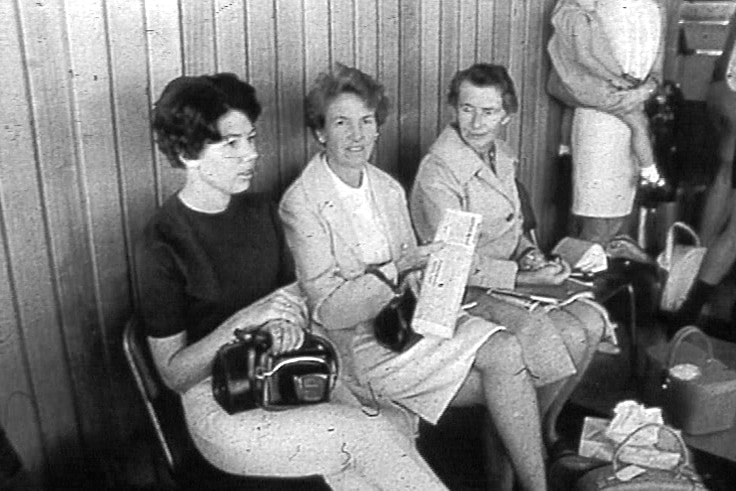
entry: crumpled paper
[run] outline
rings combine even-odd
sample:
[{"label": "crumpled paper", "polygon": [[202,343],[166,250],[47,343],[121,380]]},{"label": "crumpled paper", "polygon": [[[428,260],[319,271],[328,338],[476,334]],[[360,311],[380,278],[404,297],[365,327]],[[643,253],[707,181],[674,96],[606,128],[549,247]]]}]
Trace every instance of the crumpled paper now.
[{"label": "crumpled paper", "polygon": [[[616,443],[620,443],[628,436],[643,425],[650,423],[664,424],[661,408],[657,407],[648,408],[632,400],[626,400],[618,403],[614,410],[614,417],[606,429],[605,435]],[[642,446],[653,445],[657,443],[659,431],[657,427],[653,426],[637,432],[629,442],[630,445],[637,446]]]}]

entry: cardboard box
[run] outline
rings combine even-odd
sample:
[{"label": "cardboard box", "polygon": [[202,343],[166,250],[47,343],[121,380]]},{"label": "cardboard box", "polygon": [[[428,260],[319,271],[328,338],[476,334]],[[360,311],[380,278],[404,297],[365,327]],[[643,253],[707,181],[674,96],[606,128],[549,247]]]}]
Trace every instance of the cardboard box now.
[{"label": "cardboard box", "polygon": [[585,417],[580,439],[578,454],[585,457],[596,458],[607,461],[611,461],[616,447],[616,442],[606,436],[606,429],[611,421],[610,419],[591,417]]}]

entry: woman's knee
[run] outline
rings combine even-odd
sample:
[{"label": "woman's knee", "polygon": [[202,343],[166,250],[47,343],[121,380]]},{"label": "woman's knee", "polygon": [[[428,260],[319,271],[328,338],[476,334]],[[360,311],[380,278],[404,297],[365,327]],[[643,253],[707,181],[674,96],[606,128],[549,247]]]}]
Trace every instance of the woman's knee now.
[{"label": "woman's knee", "polygon": [[516,337],[511,333],[507,331],[500,331],[491,336],[481,347],[476,354],[475,367],[483,372],[490,370],[495,373],[506,374],[515,374],[524,370],[526,366],[521,345]]}]

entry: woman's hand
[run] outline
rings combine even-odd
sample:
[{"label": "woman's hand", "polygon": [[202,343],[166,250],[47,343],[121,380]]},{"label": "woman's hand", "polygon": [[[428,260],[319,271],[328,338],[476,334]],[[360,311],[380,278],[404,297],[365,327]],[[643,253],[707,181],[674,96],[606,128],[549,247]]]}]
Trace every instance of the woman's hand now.
[{"label": "woman's hand", "polygon": [[563,260],[549,262],[544,266],[532,271],[521,271],[517,273],[516,281],[518,285],[560,285],[569,277],[571,270],[570,264]]},{"label": "woman's hand", "polygon": [[271,321],[264,326],[262,330],[269,333],[272,341],[271,350],[272,354],[279,354],[298,349],[302,345],[305,336],[304,331],[301,326],[289,322],[279,321]]},{"label": "woman's hand", "polygon": [[518,261],[519,269],[522,271],[531,271],[539,269],[549,264],[549,262],[543,252],[536,248],[530,248]]},{"label": "woman's hand", "polygon": [[400,257],[394,262],[400,277],[410,272],[423,269],[426,265],[431,254],[440,250],[444,247],[444,243],[440,242],[435,242],[410,249],[406,246],[402,247],[402,252]]}]

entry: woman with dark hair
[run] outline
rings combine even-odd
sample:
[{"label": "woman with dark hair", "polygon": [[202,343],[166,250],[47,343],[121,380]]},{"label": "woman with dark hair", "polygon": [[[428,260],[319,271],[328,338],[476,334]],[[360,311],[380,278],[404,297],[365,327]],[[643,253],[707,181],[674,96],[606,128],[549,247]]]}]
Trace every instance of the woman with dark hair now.
[{"label": "woman with dark hair", "polygon": [[322,475],[333,489],[445,489],[411,445],[386,419],[365,414],[350,393],[338,383],[330,402],[275,412],[256,409],[229,415],[214,401],[210,376],[216,351],[234,338],[234,330],[266,330],[271,336],[275,354],[296,349],[301,345],[308,322],[307,308],[298,286],[294,282],[293,265],[274,206],[260,194],[247,193],[257,168],[256,121],[261,109],[252,87],[232,74],[216,74],[211,76],[179,77],[168,84],[154,107],[153,127],[159,148],[174,166],[186,172],[185,186],[163,204],[146,228],[137,251],[141,316],[155,365],[168,387],[180,394],[190,434],[199,451],[212,465],[232,474],[279,476]]},{"label": "woman with dark hair", "polygon": [[320,74],[306,98],[307,123],[324,150],[315,155],[284,196],[279,208],[288,242],[294,254],[299,284],[305,293],[316,324],[335,342],[345,367],[341,375],[354,394],[367,405],[377,404],[380,411],[390,415],[398,408],[435,424],[449,406],[486,405],[518,474],[524,490],[546,490],[539,416],[534,389],[515,338],[498,326],[461,311],[453,338],[447,340],[427,335],[399,354],[377,343],[372,323],[382,309],[409,284],[415,288],[429,255],[442,246],[438,244],[418,246],[411,225],[404,192],[398,182],[369,162],[389,104],[380,84],[359,70],[339,65],[332,72]]},{"label": "woman with dark hair", "polygon": [[[563,261],[547,260],[545,255],[524,232],[524,219],[516,178],[518,161],[512,150],[498,137],[519,106],[513,82],[504,66],[479,63],[456,73],[449,87],[448,102],[455,112],[455,120],[442,131],[422,161],[411,194],[411,212],[417,234],[422,241],[431,241],[446,210],[455,209],[481,214],[483,219],[467,285],[473,287],[513,290],[520,286],[559,285],[569,277],[570,267]],[[540,412],[545,418],[545,442],[551,446],[556,442],[555,421],[559,412],[592,359],[603,333],[604,321],[600,307],[590,302],[576,301],[562,308],[549,310],[540,308],[529,310],[502,295],[484,294],[482,298],[487,320],[506,326],[521,343],[524,360],[532,373],[538,390]]]}]

